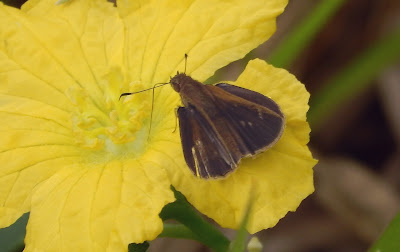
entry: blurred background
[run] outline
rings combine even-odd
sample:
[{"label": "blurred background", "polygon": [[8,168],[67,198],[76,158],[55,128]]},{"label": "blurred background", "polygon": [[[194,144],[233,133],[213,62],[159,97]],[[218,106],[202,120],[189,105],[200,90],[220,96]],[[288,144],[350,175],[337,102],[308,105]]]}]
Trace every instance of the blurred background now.
[{"label": "blurred background", "polygon": [[[366,251],[381,234],[400,209],[400,1],[396,0],[303,0],[290,1],[285,12],[278,18],[277,31],[270,40],[252,52],[244,59],[233,63],[217,72],[209,82],[213,83],[222,80],[235,80],[250,59],[261,58],[278,67],[286,68],[300,80],[311,94],[310,107],[308,118],[312,129],[310,147],[319,164],[315,168],[315,193],[304,200],[296,212],[289,213],[275,227],[256,234],[263,245],[263,251],[316,251],[326,252],[333,251]],[[150,251],[209,251],[206,247],[194,241],[161,238],[151,243]],[[22,1],[4,1],[8,5],[20,6]],[[224,230],[229,237],[235,236],[233,231]]]}]

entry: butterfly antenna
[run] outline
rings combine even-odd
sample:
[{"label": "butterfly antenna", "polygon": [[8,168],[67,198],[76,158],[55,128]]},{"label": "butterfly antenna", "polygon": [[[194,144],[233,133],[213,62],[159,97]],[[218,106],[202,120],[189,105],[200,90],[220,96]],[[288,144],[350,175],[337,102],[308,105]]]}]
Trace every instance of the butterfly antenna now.
[{"label": "butterfly antenna", "polygon": [[149,128],[148,137],[147,139],[149,139],[150,134],[151,130],[152,120],[153,115],[154,101],[155,88],[157,88],[165,85],[170,84],[169,82],[167,83],[157,83],[151,88],[146,89],[135,92],[127,93],[122,93],[119,98],[119,100],[124,96],[132,95],[135,94],[150,90],[152,90],[152,102],[151,109],[150,120],[150,124]]},{"label": "butterfly antenna", "polygon": [[175,125],[174,129],[172,133],[176,133],[175,132],[177,128],[177,124],[178,114],[178,109],[180,108],[175,108],[175,117],[176,121],[175,119]]},{"label": "butterfly antenna", "polygon": [[[123,96],[127,96],[139,93],[150,90],[154,90],[154,88],[161,87],[161,86],[169,84],[170,83],[157,83],[151,88],[150,88],[142,90],[136,92],[126,93],[122,93],[119,98],[120,101]],[[160,86],[157,86],[158,85]]]},{"label": "butterfly antenna", "polygon": [[187,60],[188,56],[189,55],[185,53],[185,62],[184,73],[186,74]]},{"label": "butterfly antenna", "polygon": [[[151,110],[150,119],[150,123],[148,135],[147,141],[149,139],[152,126],[152,121],[154,106],[155,88],[160,87],[167,84],[171,84],[169,83],[158,83],[154,85],[152,89],[153,89],[152,94],[152,101]],[[160,86],[157,86],[158,85]]]}]

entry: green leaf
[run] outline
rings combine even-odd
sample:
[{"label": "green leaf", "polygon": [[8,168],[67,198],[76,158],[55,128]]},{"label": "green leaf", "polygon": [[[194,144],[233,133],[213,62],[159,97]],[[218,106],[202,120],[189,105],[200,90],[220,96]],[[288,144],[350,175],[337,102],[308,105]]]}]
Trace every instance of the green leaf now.
[{"label": "green leaf", "polygon": [[392,64],[399,59],[400,53],[400,30],[384,38],[370,48],[363,52],[359,57],[355,59],[344,69],[339,73],[316,94],[312,98],[310,104],[310,110],[308,114],[308,118],[310,123],[314,129],[322,122],[324,118],[330,114],[335,108],[343,102],[353,97],[357,94],[365,89],[373,83],[371,81],[386,67]]},{"label": "green leaf", "polygon": [[5,251],[9,252],[14,251],[22,251],[24,247],[24,240],[26,232],[26,226],[28,221],[29,215],[29,213],[26,213],[20,217],[15,223],[10,226],[6,228],[0,229],[0,251]]},{"label": "green leaf", "polygon": [[241,225],[237,233],[235,238],[232,242],[229,249],[229,252],[243,252],[247,249],[246,248],[248,233],[246,229],[250,214],[251,210],[251,205],[252,203],[250,202],[247,208],[245,215],[242,220]]},{"label": "green leaf", "polygon": [[400,251],[400,244],[399,240],[400,236],[400,211],[397,215],[391,222],[387,228],[382,235],[369,250],[369,252],[389,252]]},{"label": "green leaf", "polygon": [[[195,210],[181,193],[172,188],[176,197],[176,201],[168,204],[164,207],[159,216],[164,220],[173,219],[183,224],[191,233],[188,232],[186,235],[202,243],[215,251],[220,252],[224,252],[228,250],[229,245],[230,241],[215,227],[208,222]],[[167,237],[167,232],[163,232],[163,237]],[[184,231],[182,228],[180,231],[182,236]]]},{"label": "green leaf", "polygon": [[341,6],[345,1],[343,0],[320,0],[319,3],[303,21],[289,33],[279,45],[272,53],[267,61],[276,67],[288,68],[292,63],[315,36],[327,22],[330,18]]}]

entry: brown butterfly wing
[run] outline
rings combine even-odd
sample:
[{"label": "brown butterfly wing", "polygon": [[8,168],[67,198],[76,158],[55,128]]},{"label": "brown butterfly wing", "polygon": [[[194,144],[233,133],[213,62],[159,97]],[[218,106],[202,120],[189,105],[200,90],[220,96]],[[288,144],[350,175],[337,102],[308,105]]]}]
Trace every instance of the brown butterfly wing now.
[{"label": "brown butterfly wing", "polygon": [[230,152],[226,145],[221,139],[207,120],[192,105],[187,107],[180,107],[178,110],[179,123],[182,147],[185,159],[186,162],[193,174],[202,178],[217,177],[222,177],[236,168],[237,164],[241,157],[239,157]]},{"label": "brown butterfly wing", "polygon": [[217,87],[223,89],[231,94],[239,97],[259,106],[252,106],[248,104],[244,105],[239,102],[227,102],[221,97],[216,97],[217,108],[221,111],[227,119],[227,125],[219,125],[222,131],[225,127],[233,126],[243,142],[244,142],[248,150],[242,152],[243,156],[256,154],[273,146],[278,141],[284,130],[285,118],[278,105],[271,99],[259,93],[239,87],[223,83],[215,85]]},{"label": "brown butterfly wing", "polygon": [[271,147],[278,141],[283,131],[285,118],[279,107],[273,100],[259,93],[249,90],[227,84],[219,84],[216,86],[203,86],[209,90],[212,97],[206,99],[207,109],[199,108],[189,104],[187,107],[182,107],[178,109],[182,146],[185,159],[191,171],[196,175],[202,178],[217,177],[222,177],[235,169],[240,160],[244,157],[254,155]]},{"label": "brown butterfly wing", "polygon": [[216,84],[216,86],[232,94],[265,107],[272,110],[281,116],[284,117],[283,113],[281,111],[279,106],[271,99],[257,92],[240,87],[224,83],[218,83],[220,84]]}]

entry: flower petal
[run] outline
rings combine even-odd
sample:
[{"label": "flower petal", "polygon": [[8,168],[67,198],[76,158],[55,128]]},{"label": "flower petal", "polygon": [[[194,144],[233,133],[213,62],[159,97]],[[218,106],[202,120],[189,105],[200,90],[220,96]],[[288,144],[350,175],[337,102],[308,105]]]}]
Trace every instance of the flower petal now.
[{"label": "flower petal", "polygon": [[129,243],[140,243],[146,240],[153,240],[162,230],[162,222],[158,215],[164,205],[174,200],[165,172],[151,163],[131,161],[113,161],[103,166],[99,165],[75,164],[59,172],[36,190],[32,199],[32,209],[27,228],[26,251],[126,251]]},{"label": "flower petal", "polygon": [[249,63],[246,69],[235,84],[260,92],[273,98],[281,107],[286,116],[286,128],[281,138],[275,146],[252,159],[243,160],[236,171],[225,179],[209,180],[198,179],[192,175],[181,157],[174,160],[175,165],[168,170],[174,186],[185,195],[190,202],[200,211],[215,220],[223,227],[238,228],[250,198],[254,201],[250,220],[248,226],[249,232],[254,233],[273,226],[289,211],[295,211],[302,200],[313,192],[313,175],[312,168],[316,163],[306,145],[309,139],[310,128],[305,120],[305,114],[308,108],[308,94],[303,85],[285,70],[277,69],[260,60],[254,60]]},{"label": "flower petal", "polygon": [[[84,88],[89,95],[98,105],[102,105],[98,98],[103,96],[103,91],[99,83],[111,65],[122,64],[123,26],[116,10],[111,4],[104,1],[73,1],[67,6],[55,6],[54,1],[36,1],[25,4],[22,12],[13,8],[2,6],[0,13],[2,21],[0,25],[1,37],[5,38],[1,46],[4,56],[15,65],[16,69],[12,71],[21,71],[26,80],[17,82],[20,90],[27,92],[32,92],[32,86],[42,89],[34,92],[36,99],[54,100],[59,107],[68,107],[69,101],[65,95],[66,88]],[[22,97],[25,92],[19,92]]]},{"label": "flower petal", "polygon": [[32,189],[55,173],[61,167],[66,164],[76,161],[81,154],[80,150],[76,147],[69,128],[61,123],[61,118],[66,118],[65,113],[49,105],[23,98],[15,98],[11,99],[9,95],[0,95],[1,102],[0,111],[0,137],[2,141],[0,148],[0,163],[3,164],[0,173],[0,218],[0,226],[4,227],[9,225],[30,209],[30,198]]},{"label": "flower petal", "polygon": [[0,94],[1,103],[0,108],[0,137],[2,141],[0,148],[0,161],[2,165],[0,172],[0,215],[0,226],[5,227],[12,223],[30,208],[30,198],[32,189],[52,175],[61,167],[67,163],[73,162],[80,157],[80,150],[76,148],[69,125],[64,124],[70,120],[65,112],[53,106],[27,98],[15,97],[11,95]]},{"label": "flower petal", "polygon": [[[32,0],[27,2],[22,6],[22,10],[26,12],[31,16],[41,17],[45,16],[50,21],[56,20],[60,24],[60,19],[66,22],[58,25],[65,25],[68,33],[64,35],[70,38],[71,44],[75,42],[76,50],[58,46],[58,48],[50,48],[58,53],[64,52],[74,52],[67,55],[63,55],[62,60],[69,60],[76,64],[67,64],[66,67],[71,68],[71,72],[87,73],[91,71],[97,80],[105,74],[109,66],[121,65],[123,57],[122,53],[124,33],[122,21],[119,17],[116,9],[111,2],[100,0],[89,0],[71,1],[66,4],[56,5],[54,0]],[[78,67],[86,66],[79,71]],[[78,57],[78,53],[83,57]],[[88,65],[90,69],[86,68]]]},{"label": "flower petal", "polygon": [[166,82],[169,76],[174,74],[178,71],[184,72],[184,54],[188,53],[189,57],[186,72],[199,81],[203,81],[212,75],[216,70],[233,61],[242,58],[250,51],[269,38],[275,30],[275,19],[283,10],[288,1],[284,0],[254,1],[241,0],[231,1],[217,1],[213,0],[203,1],[178,1],[174,0],[164,1],[154,1],[117,1],[118,10],[123,18],[126,28],[126,35],[125,52],[128,68],[132,75],[132,80],[139,80],[149,85],[159,82]]},{"label": "flower petal", "polygon": [[122,62],[122,23],[115,8],[105,1],[75,1],[71,8],[56,7],[53,1],[47,1],[51,7],[42,9],[37,6],[45,7],[46,1],[28,2],[24,8],[25,12],[0,4],[0,57],[0,135],[2,142],[0,153],[0,161],[4,164],[0,172],[0,181],[2,185],[0,191],[0,226],[7,226],[14,222],[19,216],[30,209],[30,199],[32,190],[67,164],[79,162],[83,151],[76,146],[72,131],[71,112],[75,110],[74,105],[66,94],[70,88],[83,89],[92,97],[93,104],[101,104],[100,110],[105,107],[100,95],[102,91],[97,81],[105,74],[104,70],[116,61]]}]

